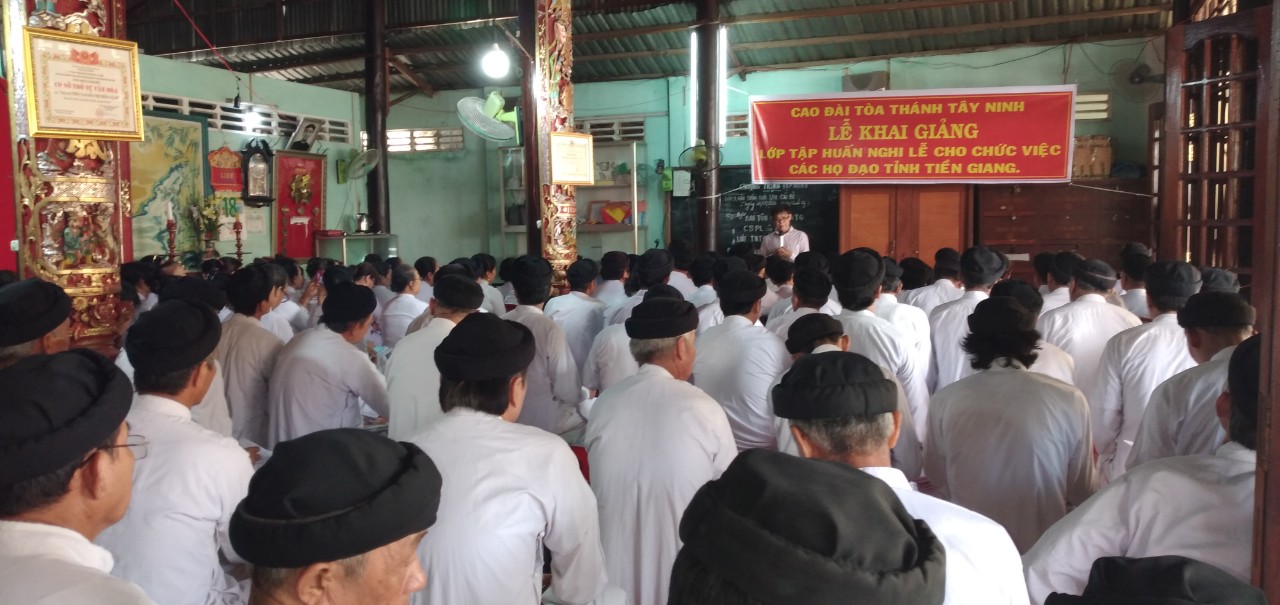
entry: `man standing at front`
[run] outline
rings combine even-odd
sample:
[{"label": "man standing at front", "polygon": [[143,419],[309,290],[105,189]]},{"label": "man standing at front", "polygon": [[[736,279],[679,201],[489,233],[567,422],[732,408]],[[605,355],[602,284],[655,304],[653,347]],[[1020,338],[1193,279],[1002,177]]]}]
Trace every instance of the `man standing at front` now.
[{"label": "man standing at front", "polygon": [[810,250],[809,239],[806,233],[792,226],[793,213],[788,205],[780,204],[771,210],[771,220],[775,230],[763,237],[759,250],[759,255],[766,257],[776,254],[785,259],[793,261],[800,254]]},{"label": "man standing at front", "polygon": [[679,526],[681,515],[697,490],[706,482],[718,478],[738,453],[725,411],[703,391],[687,382],[694,364],[697,315],[692,304],[673,298],[654,298],[639,305],[625,324],[633,357],[642,364],[639,374],[619,383],[601,396],[593,408],[585,440],[589,450],[592,486],[599,504],[603,543],[610,577],[629,594],[631,605],[663,605],[668,588],[671,568],[680,545]]}]

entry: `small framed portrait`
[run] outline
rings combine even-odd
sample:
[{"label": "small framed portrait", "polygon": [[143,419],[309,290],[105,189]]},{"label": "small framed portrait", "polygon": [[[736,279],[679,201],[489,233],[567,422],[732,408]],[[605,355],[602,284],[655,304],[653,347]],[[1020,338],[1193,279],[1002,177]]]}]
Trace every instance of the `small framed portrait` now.
[{"label": "small framed portrait", "polygon": [[297,128],[292,135],[285,149],[296,151],[307,151],[311,150],[324,125],[324,121],[317,118],[301,118]]}]

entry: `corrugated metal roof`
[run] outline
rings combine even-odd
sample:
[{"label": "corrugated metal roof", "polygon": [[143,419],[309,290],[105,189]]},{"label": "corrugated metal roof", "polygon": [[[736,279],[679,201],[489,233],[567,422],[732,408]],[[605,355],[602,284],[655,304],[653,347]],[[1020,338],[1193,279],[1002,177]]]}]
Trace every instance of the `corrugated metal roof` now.
[{"label": "corrugated metal roof", "polygon": [[[725,4],[723,20],[729,24],[734,68],[746,71],[772,67],[850,62],[865,58],[967,51],[1001,46],[1155,35],[1170,26],[1169,4],[1163,0],[736,0]],[[274,11],[275,3],[258,0],[189,0],[188,8],[215,41],[229,46],[220,50],[234,68],[273,77],[345,89],[359,89],[363,76],[363,0],[292,0],[282,20]],[[679,75],[689,71],[689,29],[697,19],[694,3],[632,0],[574,0],[574,81],[594,81]],[[437,90],[516,83],[492,81],[478,72],[478,58],[495,42],[507,43],[499,27],[514,31],[515,0],[435,0],[428,2],[389,2],[387,46]],[[187,24],[173,21],[171,3],[145,2],[131,18],[130,33],[148,53],[208,64],[217,63],[209,51],[168,52],[197,46]],[[412,80],[392,69],[392,87],[414,89]]]}]

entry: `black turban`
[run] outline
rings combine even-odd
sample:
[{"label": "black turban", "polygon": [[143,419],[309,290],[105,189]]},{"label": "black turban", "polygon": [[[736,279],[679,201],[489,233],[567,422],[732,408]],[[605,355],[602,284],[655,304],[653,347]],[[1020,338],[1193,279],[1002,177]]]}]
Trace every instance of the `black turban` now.
[{"label": "black turban", "polygon": [[1008,333],[1012,331],[1028,332],[1036,329],[1036,317],[1013,297],[994,296],[978,303],[973,312],[968,316],[967,321],[971,333],[977,336],[984,336]]},{"label": "black turban", "polygon": [[735,270],[726,274],[716,282],[715,288],[720,300],[735,304],[752,303],[761,299],[767,291],[767,286],[763,278],[754,273],[744,270]]},{"label": "black turban", "polygon": [[211,282],[200,277],[192,276],[185,276],[171,281],[159,292],[158,298],[161,303],[170,300],[186,300],[200,302],[218,312],[228,305],[226,294]]},{"label": "black turban", "polygon": [[1185,262],[1173,261],[1161,261],[1150,264],[1146,269],[1143,279],[1146,285],[1147,293],[1151,296],[1166,296],[1186,299],[1197,293],[1201,289],[1202,281],[1200,271],[1195,267]]},{"label": "black turban", "polygon": [[749,271],[744,260],[738,257],[723,257],[715,260],[712,269],[712,279],[717,282],[730,272],[737,271]]},{"label": "black turban", "polygon": [[1022,306],[1034,316],[1038,316],[1043,307],[1043,297],[1037,289],[1026,281],[1015,279],[1001,281],[993,286],[990,296],[1012,297],[1018,301]]},{"label": "black turban", "polygon": [[1266,599],[1261,590],[1212,565],[1184,557],[1169,555],[1149,558],[1101,557],[1093,562],[1087,584],[1081,596],[1053,593],[1045,600],[1045,605],[1266,605]]},{"label": "black turban", "polygon": [[815,420],[850,417],[869,418],[898,410],[896,385],[884,375],[879,366],[864,356],[854,353],[833,351],[808,355],[797,361],[772,390],[775,414],[779,417],[794,420]]},{"label": "black turban", "polygon": [[641,283],[652,284],[664,282],[674,268],[674,262],[670,253],[662,249],[649,249],[637,259],[634,272]]},{"label": "black turban", "polygon": [[468,278],[474,281],[477,277],[474,271],[467,265],[455,263],[451,263],[442,266],[435,272],[435,278],[437,281],[443,277],[449,275],[456,275]]},{"label": "black turban", "polygon": [[5,394],[0,410],[0,486],[44,476],[77,461],[117,433],[131,406],[134,391],[128,379],[109,359],[86,349],[78,349],[67,352],[25,358],[0,372],[0,393]]},{"label": "black turban", "polygon": [[1006,261],[999,253],[986,246],[976,246],[966,249],[960,259],[960,263],[962,279],[968,284],[979,285],[991,285],[1000,279],[1008,269]]},{"label": "black turban", "polygon": [[1059,285],[1067,285],[1072,277],[1076,265],[1084,261],[1084,258],[1078,253],[1071,251],[1060,251],[1054,255],[1053,261],[1049,273]]},{"label": "black turban", "polygon": [[479,308],[483,302],[484,296],[483,291],[475,279],[456,274],[437,277],[431,295],[441,304],[455,309],[466,310],[474,310]]},{"label": "black turban", "polygon": [[1134,280],[1143,281],[1148,269],[1154,262],[1152,257],[1135,254],[1126,256],[1122,256],[1121,268],[1125,275]]},{"label": "black turban", "polygon": [[885,277],[900,278],[904,275],[904,270],[892,257],[884,256],[882,257],[885,267]]},{"label": "black turban", "polygon": [[1256,310],[1237,294],[1218,291],[1207,291],[1196,294],[1188,299],[1185,305],[1177,313],[1178,324],[1184,328],[1248,327],[1253,325],[1256,319]]},{"label": "black turban", "polygon": [[[940,604],[944,596],[946,552],[926,522],[911,518],[889,485],[844,463],[810,460],[770,450],[750,450],[740,453],[720,478],[707,483],[696,493],[682,517],[679,534],[684,543],[677,560],[691,556],[729,584],[761,603],[802,603],[806,605],[844,605],[852,600],[876,603]],[[672,587],[682,583],[682,567],[678,562],[673,570]]]},{"label": "black turban", "polygon": [[805,268],[811,268],[826,273],[830,273],[830,263],[826,256],[821,253],[812,250],[797,254],[794,260],[796,271]]},{"label": "black turban", "polygon": [[517,258],[511,268],[512,283],[517,289],[524,288],[534,289],[542,287],[549,287],[552,280],[553,270],[549,262],[540,256],[526,255]]},{"label": "black turban", "polygon": [[478,381],[511,377],[525,370],[532,361],[536,350],[533,334],[527,327],[516,322],[502,319],[493,314],[485,313],[473,313],[464,318],[436,348],[434,358],[442,377],[458,381]]},{"label": "black turban", "polygon": [[1260,386],[1260,365],[1261,335],[1254,335],[1244,341],[1234,349],[1228,364],[1227,387],[1231,395],[1231,407],[1248,418],[1255,419],[1257,414]]},{"label": "black turban", "polygon": [[370,288],[350,282],[343,282],[327,290],[326,298],[322,304],[322,321],[327,324],[332,323],[343,323],[363,321],[375,311],[377,304],[376,298]]},{"label": "black turban", "polygon": [[691,303],[677,299],[663,297],[647,298],[634,308],[631,315],[625,322],[625,331],[630,338],[638,340],[651,339],[673,338],[696,330],[698,326],[698,313]]},{"label": "black turban", "polygon": [[1154,258],[1154,252],[1146,244],[1135,242],[1131,242],[1123,245],[1120,253],[1121,259],[1133,256],[1145,257],[1149,259]]},{"label": "black turban", "polygon": [[844,335],[843,325],[832,317],[820,312],[806,314],[795,321],[789,326],[785,346],[790,354],[809,353],[814,347],[816,340],[837,337]]},{"label": "black turban", "polygon": [[12,346],[36,340],[53,331],[69,317],[71,310],[71,299],[57,284],[34,278],[17,282],[0,289],[0,347]]},{"label": "black turban", "polygon": [[1217,291],[1233,293],[1238,293],[1241,288],[1237,275],[1230,271],[1223,269],[1211,267],[1204,267],[1201,272],[1203,283],[1201,291]]},{"label": "black turban", "polygon": [[942,248],[935,253],[934,271],[940,273],[947,272],[959,274],[961,270],[961,256],[959,252],[951,248]]},{"label": "black turban", "polygon": [[904,288],[911,289],[921,287],[928,284],[933,279],[933,269],[921,259],[913,257],[907,257],[899,264],[903,271],[902,280]]},{"label": "black turban", "polygon": [[845,253],[839,257],[835,265],[832,280],[840,294],[850,294],[855,298],[864,298],[870,296],[882,282],[885,271],[884,262],[878,253],[874,253],[861,249],[856,249]]},{"label": "black turban", "polygon": [[208,359],[218,345],[222,331],[220,320],[213,309],[202,303],[184,300],[172,300],[161,303],[150,311],[141,315],[130,329],[125,344],[126,355],[138,373],[153,376],[158,376],[193,367]]},{"label": "black turban", "polygon": [[704,285],[712,281],[713,277],[713,269],[716,263],[717,258],[709,254],[701,254],[696,257],[689,266],[688,271],[689,276],[694,283],[699,286]]},{"label": "black turban", "polygon": [[812,268],[805,268],[797,271],[794,276],[792,289],[793,295],[798,297],[803,302],[825,304],[830,295],[832,284],[827,274]]},{"label": "black turban", "polygon": [[1097,259],[1090,259],[1077,262],[1072,270],[1072,277],[1081,283],[1100,291],[1107,291],[1114,287],[1117,281],[1117,276],[1114,270],[1104,261]]},{"label": "black turban", "polygon": [[571,264],[566,271],[566,279],[571,288],[582,288],[587,286],[596,279],[600,272],[600,266],[594,260],[583,258]]},{"label": "black turban", "polygon": [[436,519],[442,480],[435,464],[416,444],[399,442],[358,429],[335,429],[316,432],[278,445],[266,463],[252,477],[247,494],[231,517],[229,533],[234,550],[251,564],[271,568],[296,568],[354,557],[431,527]]}]

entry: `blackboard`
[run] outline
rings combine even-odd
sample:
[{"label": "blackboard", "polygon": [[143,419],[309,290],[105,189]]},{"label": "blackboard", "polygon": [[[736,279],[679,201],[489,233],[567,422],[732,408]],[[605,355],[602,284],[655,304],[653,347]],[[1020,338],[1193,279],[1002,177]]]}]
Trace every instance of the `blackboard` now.
[{"label": "blackboard", "polygon": [[[718,230],[717,251],[724,252],[735,242],[749,241],[757,246],[762,238],[773,229],[769,213],[779,203],[789,204],[793,213],[793,226],[808,234],[811,248],[833,259],[839,252],[839,185],[751,185],[750,166],[731,166],[720,168],[720,187],[722,192]],[[695,198],[686,195],[671,197],[671,237],[696,243],[697,219],[697,204]]]}]

